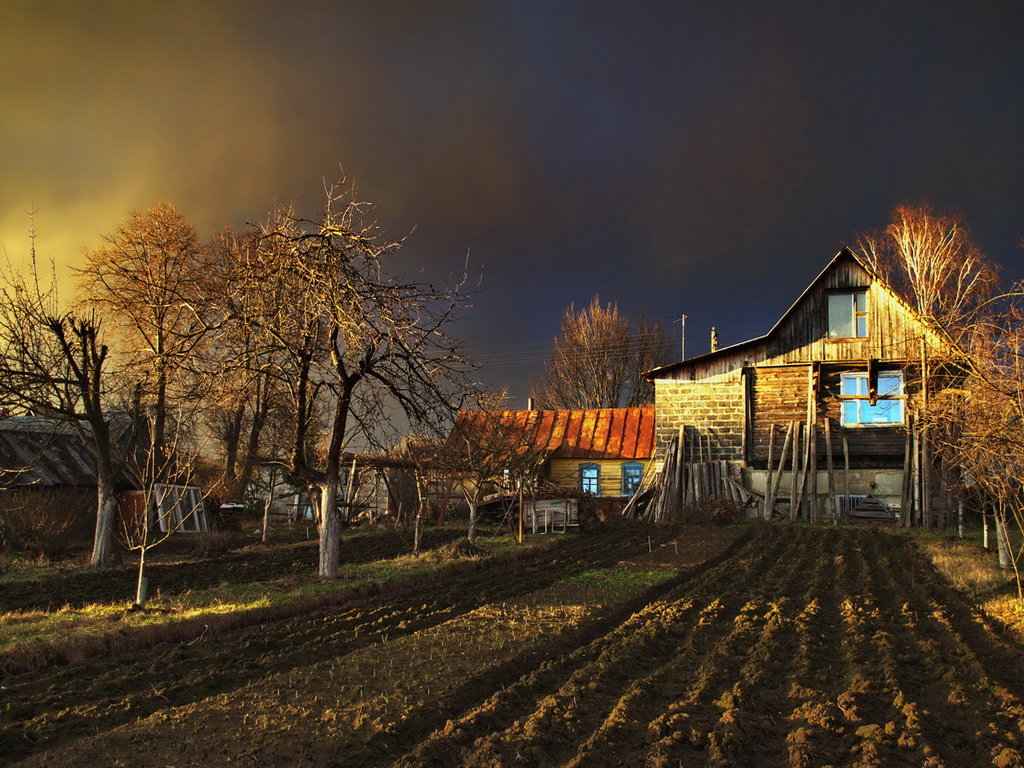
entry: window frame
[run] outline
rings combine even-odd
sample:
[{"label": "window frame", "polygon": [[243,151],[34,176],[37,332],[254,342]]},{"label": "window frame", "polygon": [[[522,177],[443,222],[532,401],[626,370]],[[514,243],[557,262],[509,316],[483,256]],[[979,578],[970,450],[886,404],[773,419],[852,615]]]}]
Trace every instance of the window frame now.
[{"label": "window frame", "polygon": [[[620,491],[622,497],[631,497],[639,487],[642,482],[643,476],[643,463],[635,461],[624,462],[621,466],[621,476]],[[627,488],[627,472],[635,472],[635,483],[632,488]]]},{"label": "window frame", "polygon": [[[592,463],[583,463],[579,465],[578,474],[578,480],[580,491],[584,493],[589,493],[596,498],[600,497],[600,464]],[[590,478],[586,477],[585,473],[592,470],[593,472],[593,491],[589,490],[588,487]]]},{"label": "window frame", "polygon": [[[867,286],[863,288],[832,290],[826,294],[825,321],[826,331],[825,336],[827,340],[837,342],[866,339],[870,337],[869,300]],[[832,302],[840,297],[848,297],[850,301],[850,311],[849,322],[854,335],[838,336],[832,336]],[[863,308],[858,311],[856,296],[863,295]],[[859,324],[863,319],[864,334],[859,333]]]},{"label": "window frame", "polygon": [[[880,370],[877,375],[879,379],[896,377],[899,381],[897,394],[877,394],[875,407],[870,404],[869,375],[868,371],[849,371],[840,373],[838,398],[840,405],[840,415],[839,422],[841,427],[853,429],[903,426],[906,422],[906,381],[903,370]],[[865,421],[862,412],[863,404],[870,408],[875,408],[880,401],[899,403],[899,420],[881,421]],[[864,381],[863,393],[845,394],[845,381]],[[847,421],[848,403],[857,403],[857,421]]]}]

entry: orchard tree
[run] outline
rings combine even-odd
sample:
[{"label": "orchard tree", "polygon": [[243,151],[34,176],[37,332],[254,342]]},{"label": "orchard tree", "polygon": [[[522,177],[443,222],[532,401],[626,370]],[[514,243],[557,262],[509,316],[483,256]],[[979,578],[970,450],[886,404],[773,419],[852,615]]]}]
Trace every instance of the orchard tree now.
[{"label": "orchard tree", "polygon": [[596,295],[586,308],[578,310],[572,305],[564,312],[562,325],[540,383],[534,393],[540,406],[546,408],[585,409],[629,407],[647,405],[653,402],[653,384],[644,378],[645,372],[669,361],[669,336],[663,324],[642,322],[634,326],[618,309],[614,303],[603,304]]},{"label": "orchard tree", "polygon": [[451,417],[452,399],[467,388],[466,365],[454,340],[446,333],[450,321],[463,302],[463,281],[448,289],[394,275],[390,261],[403,242],[386,238],[350,189],[338,185],[327,188],[324,211],[316,218],[301,217],[291,207],[276,211],[262,230],[259,245],[248,254],[233,295],[233,311],[247,327],[253,342],[250,359],[274,368],[277,379],[288,389],[293,433],[288,470],[308,485],[317,510],[320,545],[319,575],[334,579],[338,572],[340,521],[338,503],[343,451],[358,433],[365,439],[382,423],[400,412],[414,425],[439,425]]},{"label": "orchard tree", "polygon": [[83,302],[95,310],[115,335],[124,354],[126,371],[140,386],[147,408],[153,412],[154,445],[159,449],[165,441],[170,427],[167,422],[171,400],[189,395],[192,382],[190,367],[211,325],[208,291],[210,277],[215,271],[192,226],[174,206],[162,203],[144,212],[134,211],[125,223],[105,237],[106,246],[86,253],[85,265],[79,271]]},{"label": "orchard tree", "polygon": [[62,310],[54,279],[48,285],[41,279],[33,251],[30,268],[23,272],[8,265],[0,275],[0,401],[17,409],[71,424],[96,459],[97,514],[90,566],[105,566],[111,554],[117,505],[114,486],[116,465],[106,405],[110,375],[109,349],[104,342],[100,321],[91,312],[75,313]]}]

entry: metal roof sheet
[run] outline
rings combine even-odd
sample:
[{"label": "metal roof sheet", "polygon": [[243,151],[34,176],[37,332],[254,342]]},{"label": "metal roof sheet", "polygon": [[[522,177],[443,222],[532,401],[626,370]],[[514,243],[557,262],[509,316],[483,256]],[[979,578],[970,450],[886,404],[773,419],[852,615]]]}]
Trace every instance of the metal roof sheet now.
[{"label": "metal roof sheet", "polygon": [[460,411],[452,435],[476,432],[490,424],[495,429],[510,429],[521,433],[532,448],[548,452],[552,457],[567,458],[613,459],[649,459],[653,454],[655,439],[654,429],[655,423],[654,406],[617,409],[514,411]]}]

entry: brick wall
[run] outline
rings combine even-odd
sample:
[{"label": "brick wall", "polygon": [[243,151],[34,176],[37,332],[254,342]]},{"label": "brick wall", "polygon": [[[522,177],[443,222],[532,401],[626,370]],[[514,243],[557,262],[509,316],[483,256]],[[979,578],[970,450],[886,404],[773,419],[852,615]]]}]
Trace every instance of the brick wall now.
[{"label": "brick wall", "polygon": [[720,376],[699,381],[655,380],[655,389],[657,443],[659,455],[672,436],[678,434],[679,427],[685,427],[688,435],[701,435],[705,440],[710,439],[711,459],[742,460],[743,420],[743,384],[740,371],[736,370]]}]

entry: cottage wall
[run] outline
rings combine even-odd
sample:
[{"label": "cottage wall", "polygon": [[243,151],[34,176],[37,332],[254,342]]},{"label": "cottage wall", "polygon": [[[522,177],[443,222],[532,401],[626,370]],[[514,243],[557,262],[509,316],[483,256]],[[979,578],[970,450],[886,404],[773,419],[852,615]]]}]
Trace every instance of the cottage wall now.
[{"label": "cottage wall", "polygon": [[743,380],[740,369],[697,382],[671,379],[655,379],[656,425],[656,437],[659,451],[684,427],[690,437],[698,436],[710,445],[710,454],[704,459],[721,460],[742,460],[743,453],[745,397]]},{"label": "cottage wall", "polygon": [[622,464],[633,462],[640,463],[645,473],[651,461],[635,459],[611,459],[553,458],[550,462],[548,473],[548,479],[565,488],[580,489],[580,465],[585,464],[597,464],[599,468],[599,489],[601,498],[622,498]]}]

